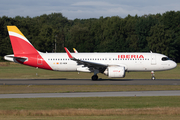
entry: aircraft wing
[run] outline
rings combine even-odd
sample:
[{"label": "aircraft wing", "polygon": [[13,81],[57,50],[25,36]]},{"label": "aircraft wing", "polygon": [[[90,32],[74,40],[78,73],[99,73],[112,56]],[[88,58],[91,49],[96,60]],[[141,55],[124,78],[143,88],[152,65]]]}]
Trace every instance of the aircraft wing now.
[{"label": "aircraft wing", "polygon": [[69,51],[65,46],[64,48],[68,56],[71,60],[75,61],[80,65],[84,65],[84,67],[87,67],[91,70],[96,70],[94,69],[99,70],[99,72],[103,73],[108,66],[108,65],[98,63],[86,61],[77,59],[78,58],[73,57]]}]

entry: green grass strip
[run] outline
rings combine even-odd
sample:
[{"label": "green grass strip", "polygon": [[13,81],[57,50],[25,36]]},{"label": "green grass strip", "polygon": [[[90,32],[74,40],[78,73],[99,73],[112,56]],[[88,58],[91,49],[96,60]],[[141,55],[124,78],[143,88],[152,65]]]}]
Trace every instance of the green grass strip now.
[{"label": "green grass strip", "polygon": [[144,108],[163,107],[180,107],[180,96],[174,96],[168,97],[169,96],[165,97],[102,97],[82,98],[34,98],[14,99],[0,99],[0,110],[44,110],[63,109],[70,109],[68,108],[75,109],[83,108],[88,109],[116,109],[135,108]]},{"label": "green grass strip", "polygon": [[[78,72],[61,72],[45,70],[41,69],[37,69],[32,67],[27,66],[13,63],[6,62],[2,63],[1,61],[0,66],[0,78],[11,78],[16,79],[14,78],[23,79],[65,79],[91,79],[91,75],[92,77],[93,73],[82,73],[78,74]],[[155,72],[155,75],[157,79],[180,79],[180,64],[178,64],[176,68],[171,70],[165,71]],[[121,79],[150,79],[151,77],[151,73],[149,72],[127,72],[125,78],[118,78]],[[105,79],[109,79],[108,77],[102,74],[98,74],[99,78]]]},{"label": "green grass strip", "polygon": [[121,91],[155,91],[172,90],[180,90],[180,85],[0,85],[0,94],[8,94],[13,93],[11,94],[20,93],[61,93],[78,92],[104,92]]}]

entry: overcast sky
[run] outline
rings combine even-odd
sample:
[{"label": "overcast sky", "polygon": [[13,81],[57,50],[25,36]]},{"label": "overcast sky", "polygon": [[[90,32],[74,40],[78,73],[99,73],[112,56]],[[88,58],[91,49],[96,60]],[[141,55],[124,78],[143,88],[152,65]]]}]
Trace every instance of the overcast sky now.
[{"label": "overcast sky", "polygon": [[167,11],[179,11],[180,9],[180,0],[0,0],[0,17],[5,16],[11,17],[20,16],[24,16],[24,17],[28,16],[32,17],[39,16],[43,14],[50,14],[54,12],[58,13],[59,12],[63,14],[63,16],[68,18],[69,19],[73,19],[78,18],[83,19],[94,18],[98,18],[102,16],[104,17],[119,16],[123,18],[127,16],[129,14],[133,16],[137,14],[139,16],[141,16],[145,14],[151,14],[164,13]]}]

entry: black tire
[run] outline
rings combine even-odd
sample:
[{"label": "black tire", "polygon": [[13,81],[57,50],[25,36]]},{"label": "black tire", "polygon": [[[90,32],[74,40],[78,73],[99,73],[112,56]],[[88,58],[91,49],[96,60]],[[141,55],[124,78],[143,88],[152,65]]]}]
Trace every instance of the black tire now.
[{"label": "black tire", "polygon": [[93,75],[92,78],[93,82],[94,81],[98,80],[98,76],[97,75]]},{"label": "black tire", "polygon": [[154,80],[155,80],[155,77],[153,75],[151,79]]}]

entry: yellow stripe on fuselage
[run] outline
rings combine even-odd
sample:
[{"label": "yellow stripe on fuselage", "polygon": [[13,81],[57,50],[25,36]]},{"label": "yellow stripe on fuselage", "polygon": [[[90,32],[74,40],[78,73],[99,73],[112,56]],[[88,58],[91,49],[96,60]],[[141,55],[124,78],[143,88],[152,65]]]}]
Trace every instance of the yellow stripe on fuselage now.
[{"label": "yellow stripe on fuselage", "polygon": [[24,37],[25,37],[21,32],[16,26],[7,26],[8,30],[9,31],[17,33],[23,36]]}]

